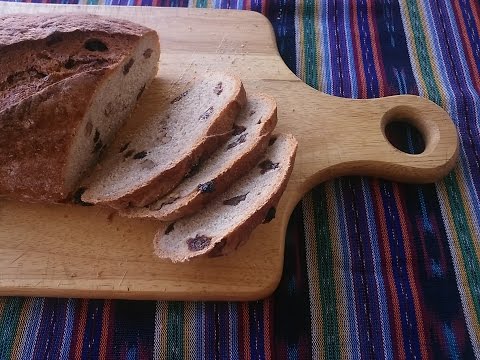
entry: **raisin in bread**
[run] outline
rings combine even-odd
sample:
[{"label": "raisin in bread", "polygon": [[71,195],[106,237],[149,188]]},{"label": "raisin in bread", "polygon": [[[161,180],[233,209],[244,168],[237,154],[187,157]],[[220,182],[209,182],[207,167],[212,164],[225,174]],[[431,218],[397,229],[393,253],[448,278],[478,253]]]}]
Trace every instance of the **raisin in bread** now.
[{"label": "raisin in bread", "polygon": [[171,99],[158,113],[137,123],[122,128],[100,162],[98,167],[82,185],[79,190],[82,203],[101,204],[120,209],[129,206],[143,207],[164,195],[177,186],[196,162],[209,155],[229,137],[233,128],[233,122],[246,100],[246,96],[242,83],[238,77],[224,73],[216,73],[193,85],[190,89]]},{"label": "raisin in bread", "polygon": [[199,164],[172,192],[153,203],[143,208],[127,208],[119,213],[129,217],[149,217],[167,221],[176,220],[187,215],[193,214],[218,194],[223,193],[240,175],[245,173],[254,166],[265,150],[270,139],[270,135],[277,123],[276,101],[271,97],[261,94],[252,94],[247,96],[247,103],[235,120],[234,131],[230,139],[204,162]]},{"label": "raisin in bread", "polygon": [[246,240],[255,227],[264,222],[270,221],[275,215],[275,208],[285,188],[292,170],[297,147],[297,142],[293,136],[281,134],[274,137],[264,156],[253,170],[233,184],[231,188],[211,202],[200,212],[175,222],[163,223],[155,236],[154,245],[156,255],[174,262],[180,262],[203,255],[216,256],[226,254],[237,247]]},{"label": "raisin in bread", "polygon": [[88,15],[10,15],[0,17],[0,195],[27,201],[60,202],[69,197],[88,168],[96,162],[99,154],[109,142],[136,104],[138,98],[156,75],[160,50],[158,36],[155,31],[127,21]]}]

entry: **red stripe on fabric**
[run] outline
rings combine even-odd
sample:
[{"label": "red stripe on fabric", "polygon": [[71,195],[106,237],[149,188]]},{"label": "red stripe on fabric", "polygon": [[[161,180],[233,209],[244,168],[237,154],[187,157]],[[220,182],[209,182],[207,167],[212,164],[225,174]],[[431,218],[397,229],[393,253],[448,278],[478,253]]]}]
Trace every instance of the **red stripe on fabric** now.
[{"label": "red stripe on fabric", "polygon": [[272,340],[272,333],[271,324],[272,326],[271,318],[272,320],[271,311],[271,307],[272,300],[273,299],[269,298],[264,301],[263,307],[264,329],[264,346],[265,356],[267,360],[272,358],[271,348],[273,343]]},{"label": "red stripe on fabric", "polygon": [[476,26],[479,32],[480,30],[480,5],[478,2],[478,0],[471,0],[470,3],[470,5],[473,11],[471,13],[474,19]]},{"label": "red stripe on fabric", "polygon": [[242,302],[239,307],[240,311],[239,318],[240,321],[238,322],[239,326],[238,332],[239,336],[239,359],[251,360],[250,346],[249,323],[249,312],[248,303]]},{"label": "red stripe on fabric", "polygon": [[[473,79],[474,79],[473,84],[477,92],[480,92],[480,81],[477,80],[480,79],[480,75],[472,49],[473,47],[469,40],[467,27],[466,28],[459,2],[454,0],[453,5],[456,21],[460,28],[462,42],[463,44],[463,49],[465,52],[468,64],[469,69]],[[475,19],[476,26],[478,31],[480,31],[478,15],[480,13],[480,9],[476,8],[472,15]],[[472,4],[472,8],[478,6],[476,2]]]},{"label": "red stripe on fabric", "polygon": [[408,280],[411,288],[417,324],[420,350],[423,359],[429,359],[428,349],[426,347],[427,341],[425,337],[425,330],[423,317],[424,309],[422,306],[423,302],[420,299],[418,288],[419,280],[417,276],[418,272],[414,268],[417,264],[415,255],[410,246],[410,239],[413,239],[412,232],[408,225],[405,216],[407,212],[406,206],[404,202],[404,197],[400,197],[399,188],[397,184],[393,184],[393,190],[395,201],[398,207],[398,215],[403,239],[407,240],[403,242],[406,259],[406,264]]},{"label": "red stripe on fabric", "polygon": [[70,348],[70,354],[69,358],[80,359],[82,354],[82,348],[83,344],[86,321],[88,306],[88,300],[79,300],[80,304],[80,309],[76,313],[75,321],[74,321],[72,338]]},{"label": "red stripe on fabric", "polygon": [[107,345],[109,342],[110,335],[112,334],[112,326],[110,326],[111,310],[111,300],[105,300],[103,312],[102,326],[102,330],[100,339],[99,354],[99,359],[107,359],[107,352],[108,348]]},{"label": "red stripe on fabric", "polygon": [[381,97],[385,96],[386,85],[385,80],[386,76],[385,73],[385,69],[383,65],[383,61],[380,61],[381,55],[378,46],[381,42],[374,19],[376,19],[375,8],[375,2],[372,0],[367,0],[367,17],[369,25],[370,37],[372,39],[371,44],[372,49],[376,75],[378,83],[379,95]]},{"label": "red stripe on fabric", "polygon": [[372,188],[372,192],[374,196],[374,205],[376,209],[376,216],[377,228],[380,231],[379,242],[383,250],[384,260],[383,274],[386,281],[386,291],[388,294],[387,298],[391,311],[389,311],[390,324],[392,325],[392,335],[393,351],[395,358],[401,359],[405,359],[405,351],[403,347],[404,342],[401,321],[399,311],[400,308],[398,296],[396,290],[392,266],[392,262],[391,253],[388,236],[388,232],[386,226],[387,222],[382,204],[382,197],[380,191],[380,185],[378,181],[373,180]]},{"label": "red stripe on fabric", "polygon": [[251,10],[251,0],[250,1],[246,1],[244,4],[246,5],[244,5],[246,10]]},{"label": "red stripe on fabric", "polygon": [[353,33],[352,42],[354,46],[355,61],[356,71],[358,75],[358,92],[359,98],[367,98],[367,87],[366,80],[363,63],[361,47],[360,33],[358,21],[357,16],[358,10],[356,1],[353,1],[351,5],[350,12],[350,18],[352,23]]}]

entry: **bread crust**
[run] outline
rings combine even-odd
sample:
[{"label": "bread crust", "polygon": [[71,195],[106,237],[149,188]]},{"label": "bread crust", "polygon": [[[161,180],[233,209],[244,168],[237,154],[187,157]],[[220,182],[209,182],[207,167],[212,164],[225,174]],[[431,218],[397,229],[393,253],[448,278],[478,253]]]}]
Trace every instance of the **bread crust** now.
[{"label": "bread crust", "polygon": [[[142,36],[151,36],[158,40],[158,36],[154,30],[126,21],[90,15],[19,15],[0,16],[0,194],[9,198],[35,202],[61,202],[67,199],[73,190],[65,185],[65,173],[74,137],[82,135],[80,127],[97,90],[109,76],[123,64]],[[86,61],[70,69],[68,65],[69,54],[53,53],[58,45],[68,49],[68,44],[60,44],[62,37],[79,41],[90,36],[103,40],[115,37],[115,41],[122,40],[125,44],[123,49],[114,43],[111,50],[105,53],[79,54],[78,61]]]}]

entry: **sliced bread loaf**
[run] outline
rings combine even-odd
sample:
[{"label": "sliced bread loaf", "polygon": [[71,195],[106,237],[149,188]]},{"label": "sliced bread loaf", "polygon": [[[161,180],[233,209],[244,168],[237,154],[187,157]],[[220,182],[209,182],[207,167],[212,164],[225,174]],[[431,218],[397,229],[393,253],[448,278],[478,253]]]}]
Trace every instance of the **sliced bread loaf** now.
[{"label": "sliced bread loaf", "polygon": [[160,51],[158,35],[154,30],[126,21],[90,15],[22,15],[0,16],[0,195],[27,201],[62,202],[70,196],[87,169],[97,161],[98,156],[131,112],[142,92],[156,75]]},{"label": "sliced bread loaf", "polygon": [[176,220],[187,215],[193,214],[201,208],[215,196],[222,193],[236,180],[254,166],[265,150],[270,138],[270,134],[277,124],[276,103],[272,97],[262,94],[247,95],[247,103],[235,120],[234,131],[230,139],[213,154],[208,160],[199,164],[195,171],[182,181],[172,192],[149,205],[141,208],[135,207],[122,210],[119,214],[131,217],[149,217],[167,221]]},{"label": "sliced bread loaf", "polygon": [[273,137],[264,156],[253,170],[233,184],[231,188],[208,204],[202,211],[190,217],[183,218],[176,222],[162,223],[154,239],[154,246],[156,255],[176,262],[180,262],[203,255],[215,256],[226,254],[237,247],[246,240],[255,227],[262,223],[272,220],[275,215],[275,208],[286,186],[292,170],[297,147],[297,142],[293,136],[281,134]]},{"label": "sliced bread loaf", "polygon": [[238,77],[225,73],[215,73],[194,85],[188,90],[173,97],[157,114],[138,123],[122,128],[112,144],[107,150],[99,165],[85,181],[79,190],[82,203],[99,204],[120,208],[131,206],[141,207],[153,202],[173,189],[184,177],[194,164],[209,155],[231,135],[234,120],[246,100],[246,96],[242,83]]}]

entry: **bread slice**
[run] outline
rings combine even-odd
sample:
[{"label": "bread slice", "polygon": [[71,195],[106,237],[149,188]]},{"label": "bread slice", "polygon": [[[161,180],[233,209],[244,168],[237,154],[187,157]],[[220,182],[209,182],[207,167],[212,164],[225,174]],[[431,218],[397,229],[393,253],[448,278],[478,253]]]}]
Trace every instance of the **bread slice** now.
[{"label": "bread slice", "polygon": [[156,75],[160,51],[158,34],[153,30],[127,21],[90,15],[22,15],[0,16],[0,196],[28,201],[49,202],[61,202],[68,198],[76,188],[81,177],[96,162],[99,155],[134,108],[138,98]]},{"label": "bread slice", "polygon": [[208,204],[202,211],[190,217],[184,218],[176,222],[163,223],[156,234],[154,240],[155,254],[161,258],[169,259],[174,262],[181,262],[195,257],[207,255],[212,256],[224,255],[237,248],[241,243],[247,239],[254,228],[263,222],[267,222],[273,219],[275,215],[275,208],[286,186],[292,170],[297,147],[297,142],[292,135],[281,134],[274,137],[264,156],[253,170],[245,176],[241,178],[227,191]]},{"label": "bread slice", "polygon": [[232,137],[207,160],[199,165],[193,174],[183,180],[172,192],[149,205],[142,208],[133,207],[122,210],[119,214],[130,217],[146,217],[155,218],[165,221],[176,220],[187,215],[195,213],[214,197],[222,193],[236,180],[254,166],[265,150],[270,138],[270,134],[276,126],[277,120],[276,102],[272,97],[262,94],[252,94],[247,96],[247,103],[235,121]]},{"label": "bread slice", "polygon": [[141,123],[123,128],[107,151],[99,166],[85,182],[80,189],[82,202],[87,203],[107,205],[118,209],[130,206],[145,206],[172,190],[184,177],[194,164],[209,155],[229,137],[233,128],[233,122],[246,100],[245,92],[241,81],[238,77],[225,73],[216,73],[199,82],[183,93],[173,96],[159,112],[152,117],[144,119]]}]

